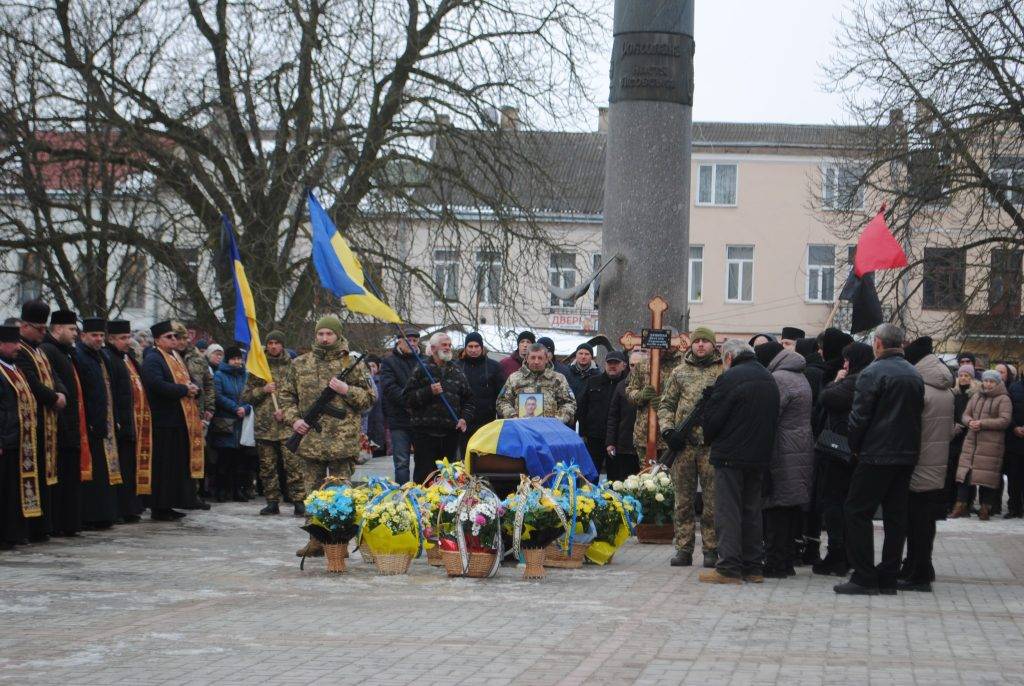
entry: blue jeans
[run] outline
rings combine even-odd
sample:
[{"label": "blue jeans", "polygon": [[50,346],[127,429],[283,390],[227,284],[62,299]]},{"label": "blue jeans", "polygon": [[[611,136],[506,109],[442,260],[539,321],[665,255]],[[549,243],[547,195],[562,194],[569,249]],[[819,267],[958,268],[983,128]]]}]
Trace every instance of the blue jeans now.
[{"label": "blue jeans", "polygon": [[412,432],[404,429],[391,429],[390,431],[394,466],[395,472],[395,481],[399,484],[403,484],[410,480],[410,449],[412,441]]}]

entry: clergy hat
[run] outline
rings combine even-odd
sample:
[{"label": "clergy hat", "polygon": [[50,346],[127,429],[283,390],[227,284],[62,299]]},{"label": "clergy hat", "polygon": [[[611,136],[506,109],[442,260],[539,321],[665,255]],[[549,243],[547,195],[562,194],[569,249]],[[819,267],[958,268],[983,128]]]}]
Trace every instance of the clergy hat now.
[{"label": "clergy hat", "polygon": [[26,323],[32,324],[45,325],[47,321],[50,311],[49,306],[44,302],[40,300],[29,300],[22,305],[21,316],[21,320]]},{"label": "clergy hat", "polygon": [[112,320],[107,323],[107,333],[111,335],[127,334],[131,334],[131,323],[127,320]]},{"label": "clergy hat", "polygon": [[50,325],[76,325],[78,321],[76,313],[68,310],[56,310],[50,314]]},{"label": "clergy hat", "polygon": [[158,338],[164,335],[164,334],[172,332],[173,328],[171,320],[165,320],[155,324],[150,327],[150,332],[154,339]]},{"label": "clergy hat", "polygon": [[0,343],[15,343],[20,341],[19,327],[6,325],[4,326],[0,326]]},{"label": "clergy hat", "polygon": [[82,325],[82,333],[106,333],[106,322],[105,318],[94,317],[90,318],[83,318]]},{"label": "clergy hat", "polygon": [[788,340],[795,340],[806,337],[806,333],[801,329],[794,327],[783,327],[781,334],[781,339]]}]

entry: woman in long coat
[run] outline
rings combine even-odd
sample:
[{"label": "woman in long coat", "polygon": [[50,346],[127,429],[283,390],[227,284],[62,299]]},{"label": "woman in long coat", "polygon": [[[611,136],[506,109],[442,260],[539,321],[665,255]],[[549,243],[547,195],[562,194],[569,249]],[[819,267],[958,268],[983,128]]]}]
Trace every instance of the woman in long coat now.
[{"label": "woman in long coat", "polygon": [[967,430],[957,469],[958,496],[951,518],[969,516],[967,502],[972,484],[979,486],[980,520],[988,520],[1002,477],[1002,465],[1005,442],[1005,432],[1010,423],[1012,414],[1012,403],[998,372],[994,370],[983,372],[981,392],[971,398],[963,415],[963,420]]}]

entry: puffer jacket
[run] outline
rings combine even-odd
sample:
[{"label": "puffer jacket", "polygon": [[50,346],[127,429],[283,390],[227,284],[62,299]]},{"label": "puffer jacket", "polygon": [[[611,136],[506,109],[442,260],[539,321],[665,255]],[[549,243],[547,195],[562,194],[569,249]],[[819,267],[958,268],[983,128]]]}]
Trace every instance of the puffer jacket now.
[{"label": "puffer jacket", "polygon": [[214,426],[219,423],[217,419],[230,419],[234,430],[230,433],[217,433],[212,430],[208,434],[210,446],[214,448],[230,449],[238,448],[242,427],[242,421],[236,413],[239,407],[244,408],[247,417],[252,411],[252,406],[248,404],[243,404],[241,400],[246,383],[246,370],[244,366],[236,367],[222,361],[214,377],[215,401],[215,417]]},{"label": "puffer jacket", "polygon": [[779,400],[778,428],[776,432],[774,450],[770,465],[770,489],[763,507],[768,508],[804,505],[809,502],[813,475],[814,453],[814,441],[811,424],[811,416],[813,405],[811,385],[805,374],[806,361],[801,355],[791,350],[783,350],[774,357],[768,366],[778,388]]},{"label": "puffer jacket", "polygon": [[924,409],[922,415],[922,431],[920,456],[911,478],[910,491],[917,493],[939,490],[944,488],[948,459],[948,447],[953,435],[954,398],[951,390],[954,383],[953,375],[945,364],[933,353],[914,364],[925,385]]},{"label": "puffer jacket", "polygon": [[991,393],[982,390],[971,398],[963,415],[963,420],[966,425],[973,420],[981,420],[981,429],[977,431],[967,430],[959,460],[956,478],[958,483],[962,483],[970,471],[972,485],[997,488],[1002,478],[1001,471],[1004,453],[1005,439],[1005,431],[1011,420],[1012,412],[1012,404],[1004,386],[1000,383]]},{"label": "puffer jacket", "polygon": [[924,398],[924,385],[919,373],[904,357],[901,349],[888,349],[859,373],[853,405],[848,422],[848,439],[851,450],[863,464],[882,466],[914,466],[920,451],[921,420]]}]

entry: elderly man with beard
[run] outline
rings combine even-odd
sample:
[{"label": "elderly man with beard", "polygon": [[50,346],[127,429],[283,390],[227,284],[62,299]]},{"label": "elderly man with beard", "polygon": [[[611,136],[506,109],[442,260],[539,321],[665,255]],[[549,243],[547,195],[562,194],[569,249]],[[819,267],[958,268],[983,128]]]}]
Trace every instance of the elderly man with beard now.
[{"label": "elderly man with beard", "polygon": [[416,367],[402,395],[409,410],[416,454],[414,459],[413,480],[420,484],[433,471],[435,461],[444,458],[457,459],[461,434],[465,434],[475,411],[474,397],[464,373],[453,361],[451,338],[446,334],[439,332],[431,336],[428,348],[430,359],[424,361],[429,377],[422,366]]}]

